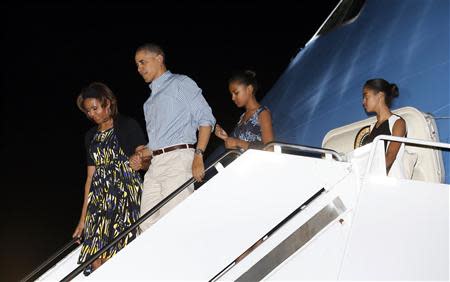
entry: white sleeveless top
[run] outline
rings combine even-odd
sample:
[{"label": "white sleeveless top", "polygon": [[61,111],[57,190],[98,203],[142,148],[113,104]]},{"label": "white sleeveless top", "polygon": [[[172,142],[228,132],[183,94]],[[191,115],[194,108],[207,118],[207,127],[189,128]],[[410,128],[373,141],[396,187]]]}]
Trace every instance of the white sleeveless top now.
[{"label": "white sleeveless top", "polygon": [[[405,169],[403,163],[403,158],[405,151],[405,145],[403,142],[396,156],[396,158],[389,171],[388,176],[405,179],[410,177],[405,175]],[[400,117],[394,114],[389,117],[388,121],[389,125],[390,135],[392,135],[393,127],[395,123]],[[390,144],[390,141],[387,141],[386,151]],[[371,132],[375,125],[374,123],[370,128]],[[407,132],[407,127],[406,129],[406,134]]]}]

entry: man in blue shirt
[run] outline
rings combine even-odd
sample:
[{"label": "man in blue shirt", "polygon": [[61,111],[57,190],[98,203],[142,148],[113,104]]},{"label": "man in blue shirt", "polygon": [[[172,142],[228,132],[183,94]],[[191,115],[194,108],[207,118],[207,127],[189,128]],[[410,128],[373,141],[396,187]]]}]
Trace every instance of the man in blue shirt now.
[{"label": "man in blue shirt", "polygon": [[[172,73],[165,67],[165,54],[160,46],[153,44],[145,44],[138,48],[135,55],[135,60],[138,71],[146,83],[150,83],[151,95],[144,104],[144,112],[149,143],[137,149],[135,154],[130,160],[133,169],[142,169],[143,159],[151,157],[151,164],[144,178],[144,184],[141,202],[141,216],[164,198],[193,176],[198,182],[204,178],[204,169],[203,154],[208,143],[211,132],[214,128],[215,122],[211,109],[202,95],[202,91],[193,80],[186,76]],[[143,232],[176,205],[183,200],[193,192],[193,185],[179,194],[140,226]],[[198,129],[198,141],[196,135]]]}]

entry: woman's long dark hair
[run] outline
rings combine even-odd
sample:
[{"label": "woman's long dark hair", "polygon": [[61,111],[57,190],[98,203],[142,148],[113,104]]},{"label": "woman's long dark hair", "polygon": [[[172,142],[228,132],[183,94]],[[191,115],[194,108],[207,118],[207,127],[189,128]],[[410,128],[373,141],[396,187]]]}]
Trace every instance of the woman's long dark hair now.
[{"label": "woman's long dark hair", "polygon": [[77,96],[77,106],[82,112],[86,113],[84,108],[83,103],[85,99],[92,98],[97,99],[101,104],[103,108],[107,105],[107,101],[109,101],[110,105],[111,117],[115,117],[118,113],[117,99],[110,88],[106,84],[99,82],[93,82],[86,87],[82,89],[81,93]]}]

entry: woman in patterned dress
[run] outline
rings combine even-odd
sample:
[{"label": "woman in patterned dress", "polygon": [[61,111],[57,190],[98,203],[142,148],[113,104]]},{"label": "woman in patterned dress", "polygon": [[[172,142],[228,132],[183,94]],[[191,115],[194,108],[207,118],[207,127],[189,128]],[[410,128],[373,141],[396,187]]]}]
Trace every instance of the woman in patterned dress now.
[{"label": "woman in patterned dress", "polygon": [[245,150],[249,148],[261,148],[266,144],[274,140],[274,136],[272,126],[271,114],[267,107],[262,106],[256,101],[255,94],[258,88],[255,72],[247,70],[235,73],[229,80],[229,89],[233,101],[237,107],[243,107],[246,111],[241,116],[236,126],[230,136],[225,132],[221,126],[217,124],[215,130],[215,135],[223,140],[227,149],[240,149]]},{"label": "woman in patterned dress", "polygon": [[[125,229],[138,220],[140,213],[140,200],[142,188],[142,180],[138,172],[131,169],[129,162],[129,158],[139,146],[146,144],[145,135],[136,121],[130,118],[118,114],[116,98],[108,86],[102,83],[95,82],[83,89],[77,100],[77,105],[96,125],[87,132],[85,138],[85,143],[87,154],[87,177],[85,185],[84,202],[79,222],[72,237],[84,237],[78,262],[80,264],[84,262],[110,242]],[[133,230],[124,238],[105,252],[88,267],[84,270],[84,274],[88,275],[130,242],[136,237],[137,230]]]}]

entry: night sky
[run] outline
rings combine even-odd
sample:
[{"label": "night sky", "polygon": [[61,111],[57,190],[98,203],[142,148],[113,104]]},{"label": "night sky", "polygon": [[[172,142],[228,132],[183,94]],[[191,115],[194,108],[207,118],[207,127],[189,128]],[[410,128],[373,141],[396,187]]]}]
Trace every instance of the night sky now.
[{"label": "night sky", "polygon": [[[276,81],[294,56],[313,35],[339,1],[335,0],[324,1],[271,1],[267,3],[253,2],[178,2],[174,1],[133,3],[60,4],[56,2],[9,4],[1,4],[1,104],[1,184],[0,281],[13,281],[22,278],[68,241],[79,219],[82,203],[85,175],[84,133],[93,125],[76,107],[75,101],[80,89],[94,81],[105,82],[118,97],[119,111],[138,120],[144,129],[143,104],[149,94],[147,86],[137,72],[134,61],[134,51],[141,43],[152,42],[160,44],[165,50],[168,69],[175,73],[186,74],[196,81],[212,109],[217,121],[227,130],[231,130],[242,111],[233,104],[227,89],[227,80],[234,69],[254,69],[260,84],[260,91],[256,97],[260,100]],[[212,135],[207,154],[223,143]]]}]

